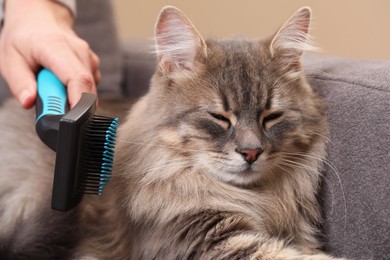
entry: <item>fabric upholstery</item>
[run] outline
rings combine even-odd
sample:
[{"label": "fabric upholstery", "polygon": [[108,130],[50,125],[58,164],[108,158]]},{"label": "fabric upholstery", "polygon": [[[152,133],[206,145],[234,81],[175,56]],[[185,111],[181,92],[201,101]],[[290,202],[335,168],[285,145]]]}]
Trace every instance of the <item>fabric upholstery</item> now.
[{"label": "fabric upholstery", "polygon": [[327,103],[327,111],[331,129],[331,141],[328,146],[328,155],[322,190],[319,196],[322,202],[325,218],[324,225],[325,249],[330,252],[356,259],[386,259],[390,254],[390,107],[390,61],[357,60],[333,57],[316,56],[305,59],[305,66],[310,83],[319,93]]}]

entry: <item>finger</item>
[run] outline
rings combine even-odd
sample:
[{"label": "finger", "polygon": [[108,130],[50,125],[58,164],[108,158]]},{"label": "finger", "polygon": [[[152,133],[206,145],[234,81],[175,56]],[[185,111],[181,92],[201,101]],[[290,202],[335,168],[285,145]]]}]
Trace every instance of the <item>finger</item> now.
[{"label": "finger", "polygon": [[101,74],[100,70],[97,70],[94,74],[94,76],[96,84],[99,84],[102,78],[102,74]]},{"label": "finger", "polygon": [[101,75],[99,71],[100,61],[100,60],[96,54],[91,50],[89,44],[83,40],[82,40],[76,39],[78,40],[74,40],[73,45],[69,45],[72,46],[74,51],[79,59],[84,65],[86,67],[90,70],[94,78],[96,84],[100,81],[101,77]]},{"label": "finger", "polygon": [[98,56],[92,51],[90,51],[91,59],[92,63],[91,61],[92,69],[94,71],[98,71],[100,66],[100,60]]},{"label": "finger", "polygon": [[79,59],[77,55],[65,41],[57,41],[48,46],[39,45],[34,51],[33,56],[36,62],[53,71],[58,77],[68,88],[68,97],[71,108],[78,102],[82,92],[92,93],[96,93],[96,86],[91,72],[89,68],[85,66],[83,62]]},{"label": "finger", "polygon": [[92,62],[91,51],[88,43],[78,38],[73,38],[67,41],[70,41],[66,43],[69,45],[67,46],[72,49],[78,58],[87,69],[92,73],[94,69],[93,66]]},{"label": "finger", "polygon": [[[80,100],[82,93],[96,93],[96,87],[91,87],[96,85],[95,84],[93,77],[89,74],[78,74],[77,76],[72,78],[68,83],[68,92],[69,104],[72,109],[77,103]],[[84,90],[89,90],[87,91],[82,91]]]},{"label": "finger", "polygon": [[35,103],[37,92],[37,86],[36,81],[35,74],[33,70],[23,58],[19,53],[14,50],[10,50],[9,54],[5,57],[7,66],[2,66],[2,71],[12,93],[16,98],[22,106],[23,108],[27,109],[32,107]]},{"label": "finger", "polygon": [[101,80],[102,74],[101,76],[100,67],[100,60],[98,56],[92,51],[91,50],[91,54],[93,73],[95,80],[96,84],[98,84]]}]

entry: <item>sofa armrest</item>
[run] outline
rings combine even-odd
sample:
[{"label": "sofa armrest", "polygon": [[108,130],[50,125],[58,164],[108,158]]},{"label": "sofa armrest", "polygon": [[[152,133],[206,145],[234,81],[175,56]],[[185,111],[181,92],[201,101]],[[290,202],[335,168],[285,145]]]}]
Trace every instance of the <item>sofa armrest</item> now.
[{"label": "sofa armrest", "polygon": [[327,103],[327,112],[331,129],[331,134],[320,199],[324,210],[324,218],[325,250],[340,255],[355,259],[386,259],[390,254],[390,243],[389,239],[390,225],[390,131],[390,61],[356,60],[337,57],[317,56],[307,56],[304,61],[307,77],[313,87]]}]

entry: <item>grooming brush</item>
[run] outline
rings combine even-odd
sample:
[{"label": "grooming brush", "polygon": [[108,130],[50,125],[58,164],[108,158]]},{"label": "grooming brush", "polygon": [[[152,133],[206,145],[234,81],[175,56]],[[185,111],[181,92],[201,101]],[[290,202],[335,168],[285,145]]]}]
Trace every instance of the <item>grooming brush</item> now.
[{"label": "grooming brush", "polygon": [[50,148],[56,152],[55,168],[53,185],[51,207],[55,210],[66,211],[72,209],[81,201],[83,194],[101,194],[111,178],[118,118],[113,118],[95,115],[97,96],[93,94],[83,93],[80,100],[72,110],[68,109],[66,89],[59,79],[48,69],[42,69],[37,75],[38,95],[36,105],[36,131],[41,140]]}]

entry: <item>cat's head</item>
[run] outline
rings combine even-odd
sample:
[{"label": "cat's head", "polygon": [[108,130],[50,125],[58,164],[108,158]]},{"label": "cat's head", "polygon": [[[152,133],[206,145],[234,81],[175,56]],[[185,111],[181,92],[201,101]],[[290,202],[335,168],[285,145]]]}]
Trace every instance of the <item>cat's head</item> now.
[{"label": "cat's head", "polygon": [[185,152],[182,156],[187,156],[189,161],[205,173],[232,184],[249,185],[260,180],[268,174],[290,169],[288,164],[295,166],[301,164],[297,158],[303,159],[307,154],[315,156],[318,149],[322,149],[323,135],[327,135],[326,123],[322,104],[305,81],[302,71],[300,60],[303,51],[309,49],[308,35],[311,12],[307,7],[299,9],[273,36],[259,40],[250,40],[239,38],[220,40],[204,40],[197,30],[183,13],[174,7],[165,7],[160,14],[155,28],[156,48],[158,59],[158,68],[153,78],[151,90],[148,95],[148,112],[154,115],[153,119],[159,127],[154,130],[156,135],[161,134],[162,144]]}]

